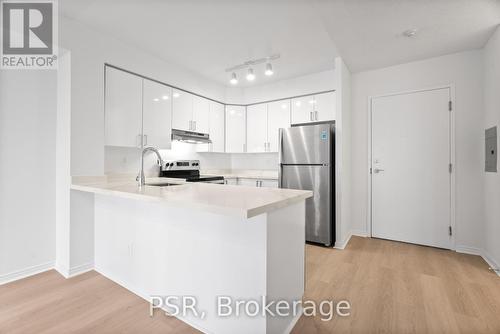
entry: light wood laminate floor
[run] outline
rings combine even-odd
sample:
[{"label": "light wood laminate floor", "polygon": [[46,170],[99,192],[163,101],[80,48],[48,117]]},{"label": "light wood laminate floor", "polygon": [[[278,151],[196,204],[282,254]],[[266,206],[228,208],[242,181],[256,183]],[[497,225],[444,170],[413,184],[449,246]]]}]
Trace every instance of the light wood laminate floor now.
[{"label": "light wood laminate floor", "polygon": [[[351,316],[344,318],[335,317],[332,321],[324,322],[319,318],[302,317],[294,328],[293,333],[500,333],[500,278],[488,270],[488,265],[479,257],[426,247],[375,239],[354,237],[344,251],[306,245],[307,281],[305,298],[320,301],[325,299],[348,300],[352,307]],[[130,292],[93,271],[67,280],[53,270],[26,279],[0,286],[0,333],[65,333],[200,333],[179,320],[158,314],[151,319],[148,314],[148,303]]]}]

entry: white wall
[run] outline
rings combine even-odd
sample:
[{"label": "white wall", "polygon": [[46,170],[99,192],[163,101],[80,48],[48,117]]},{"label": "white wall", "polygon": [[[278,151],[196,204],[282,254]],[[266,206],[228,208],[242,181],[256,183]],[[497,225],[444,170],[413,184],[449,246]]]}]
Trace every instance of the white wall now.
[{"label": "white wall", "polygon": [[412,90],[451,84],[455,84],[456,101],[454,106],[456,137],[456,243],[457,247],[480,247],[483,240],[483,165],[483,99],[482,50],[464,52],[366,72],[357,73],[352,76],[352,229],[366,231],[367,216],[368,148],[368,97],[402,91]]},{"label": "white wall", "polygon": [[336,89],[335,72],[333,59],[332,62],[332,70],[325,71],[311,74],[290,79],[279,81],[264,85],[244,87],[242,95],[244,101],[240,102],[246,104],[255,103],[301,95],[311,94],[318,92]]},{"label": "white wall", "polygon": [[[484,50],[484,107],[485,111],[484,128],[488,128],[494,126],[500,127],[500,27],[491,38]],[[484,233],[485,238],[484,247],[484,255],[489,258],[490,262],[498,268],[500,268],[500,243],[499,239],[500,233],[500,177],[498,173],[484,173],[485,224]]]},{"label": "white wall", "polygon": [[[351,104],[351,73],[341,58],[337,56],[336,61],[335,79],[337,91],[336,92],[336,139],[335,148],[336,162],[335,166],[336,180],[336,247],[340,248],[344,248],[349,239],[352,232],[351,213],[351,158],[352,154],[351,147],[351,121],[352,117]],[[360,234],[359,230],[353,232]]]},{"label": "white wall", "polygon": [[61,17],[59,22],[62,47],[71,51],[71,114],[72,118],[71,141],[71,167],[72,175],[104,175],[104,63],[109,63],[152,78],[219,100],[223,101],[225,97],[225,87],[215,83],[178,66],[173,65],[102,33],[94,31],[76,21]]},{"label": "white wall", "polygon": [[27,70],[0,70],[0,283],[31,273],[52,267],[55,259],[55,162],[56,112],[57,108],[56,93],[57,71]]}]

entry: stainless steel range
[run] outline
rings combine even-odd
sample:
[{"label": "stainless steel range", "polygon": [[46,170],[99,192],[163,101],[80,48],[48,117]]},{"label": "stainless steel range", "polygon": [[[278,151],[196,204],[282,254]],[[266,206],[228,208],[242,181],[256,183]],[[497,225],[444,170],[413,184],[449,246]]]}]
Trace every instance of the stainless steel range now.
[{"label": "stainless steel range", "polygon": [[184,179],[187,182],[200,182],[209,183],[224,184],[224,176],[200,175],[200,164],[199,160],[177,160],[175,161],[163,161],[162,164],[160,176],[163,177]]}]

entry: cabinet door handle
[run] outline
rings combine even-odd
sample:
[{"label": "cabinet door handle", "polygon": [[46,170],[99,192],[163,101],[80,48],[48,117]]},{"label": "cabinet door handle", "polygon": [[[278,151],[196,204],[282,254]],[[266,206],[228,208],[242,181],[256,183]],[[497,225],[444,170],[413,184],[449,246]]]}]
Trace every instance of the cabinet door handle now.
[{"label": "cabinet door handle", "polygon": [[315,120],[318,121],[318,111],[314,111]]},{"label": "cabinet door handle", "polygon": [[196,130],[196,121],[193,121],[194,127],[195,132]]},{"label": "cabinet door handle", "polygon": [[310,112],[310,121],[313,121],[313,112]]},{"label": "cabinet door handle", "polygon": [[147,146],[148,142],[148,136],[146,135],[144,135],[144,146]]},{"label": "cabinet door handle", "polygon": [[140,148],[142,145],[142,135],[140,134],[139,133],[136,137],[136,146]]}]

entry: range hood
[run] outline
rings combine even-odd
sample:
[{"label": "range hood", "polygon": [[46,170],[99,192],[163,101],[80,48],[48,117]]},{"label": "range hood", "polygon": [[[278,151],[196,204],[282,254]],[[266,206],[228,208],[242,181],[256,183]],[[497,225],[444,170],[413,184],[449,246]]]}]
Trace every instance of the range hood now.
[{"label": "range hood", "polygon": [[210,143],[212,142],[209,137],[209,134],[182,130],[176,129],[172,129],[172,140],[181,141],[183,142],[195,144]]}]

